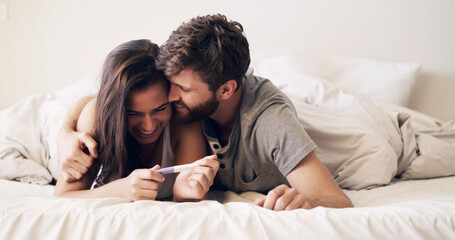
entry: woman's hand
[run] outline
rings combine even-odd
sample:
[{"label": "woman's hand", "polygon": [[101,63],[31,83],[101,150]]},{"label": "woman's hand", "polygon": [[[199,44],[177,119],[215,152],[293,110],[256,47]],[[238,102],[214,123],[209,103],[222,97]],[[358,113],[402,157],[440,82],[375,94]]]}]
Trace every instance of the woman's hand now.
[{"label": "woman's hand", "polygon": [[174,197],[176,201],[193,200],[198,200],[205,199],[210,188],[213,184],[214,179],[217,172],[219,168],[219,163],[215,154],[210,156],[207,156],[194,162],[199,165],[191,170],[181,172],[177,177],[176,182],[174,186]]},{"label": "woman's hand", "polygon": [[155,165],[152,169],[136,169],[129,175],[125,178],[121,179],[122,183],[122,193],[123,197],[129,199],[130,201],[145,200],[155,200],[158,194],[157,190],[160,183],[164,181],[163,175],[154,171],[160,168],[159,165]]}]

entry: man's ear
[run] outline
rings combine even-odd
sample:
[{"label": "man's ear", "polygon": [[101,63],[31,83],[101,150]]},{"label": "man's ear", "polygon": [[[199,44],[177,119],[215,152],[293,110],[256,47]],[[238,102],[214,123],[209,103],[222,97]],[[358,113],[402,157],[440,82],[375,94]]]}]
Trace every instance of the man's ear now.
[{"label": "man's ear", "polygon": [[223,100],[227,100],[232,96],[235,91],[237,87],[237,82],[234,80],[230,80],[228,81],[219,87],[216,93],[217,99],[221,101]]}]

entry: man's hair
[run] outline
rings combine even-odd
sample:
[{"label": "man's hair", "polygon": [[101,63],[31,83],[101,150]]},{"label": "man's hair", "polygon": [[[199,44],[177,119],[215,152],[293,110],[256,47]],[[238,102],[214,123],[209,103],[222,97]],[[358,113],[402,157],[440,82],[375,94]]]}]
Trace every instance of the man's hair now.
[{"label": "man's hair", "polygon": [[155,59],[158,52],[158,46],[148,40],[133,40],[120,45],[110,52],[105,61],[101,78],[101,84],[96,103],[95,124],[95,138],[98,142],[99,162],[102,166],[102,170],[97,181],[98,186],[108,183],[116,179],[127,176],[130,172],[137,168],[141,168],[142,164],[137,153],[137,141],[128,133],[127,104],[128,95],[135,91],[141,91],[155,85],[161,85],[166,92],[169,88],[169,84],[162,71],[156,69],[155,64]]},{"label": "man's hair", "polygon": [[233,21],[228,21],[225,15],[215,15],[200,16],[192,19],[188,22],[181,25],[178,29],[174,31],[166,42],[160,49],[156,62],[159,69],[163,70],[165,74],[169,79],[178,74],[185,68],[189,68],[196,72],[204,82],[208,84],[210,90],[214,91],[229,80],[234,79],[240,85],[243,77],[249,67],[250,61],[249,45],[247,40],[243,33],[243,28],[240,23]]}]

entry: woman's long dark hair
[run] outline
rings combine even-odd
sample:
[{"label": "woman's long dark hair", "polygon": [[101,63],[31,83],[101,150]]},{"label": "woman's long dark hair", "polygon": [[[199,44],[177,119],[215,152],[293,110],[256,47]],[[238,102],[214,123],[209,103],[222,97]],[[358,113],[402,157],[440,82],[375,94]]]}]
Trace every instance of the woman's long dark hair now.
[{"label": "woman's long dark hair", "polygon": [[96,181],[98,186],[108,183],[112,181],[126,176],[133,170],[142,166],[138,153],[138,145],[134,138],[128,133],[127,102],[128,96],[132,91],[139,90],[143,90],[150,86],[157,84],[162,84],[166,92],[169,88],[169,83],[165,78],[162,71],[157,70],[155,66],[155,59],[157,55],[159,47],[148,40],[134,40],[121,44],[109,53],[103,67],[101,87],[96,102],[95,125],[95,138],[98,142],[99,162],[102,167],[102,171]]}]

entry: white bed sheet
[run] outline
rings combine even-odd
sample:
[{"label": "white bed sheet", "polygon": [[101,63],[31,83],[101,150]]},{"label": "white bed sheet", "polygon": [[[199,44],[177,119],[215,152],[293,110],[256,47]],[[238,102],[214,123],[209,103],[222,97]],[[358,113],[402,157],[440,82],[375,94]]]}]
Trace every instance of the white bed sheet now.
[{"label": "white bed sheet", "polygon": [[211,200],[194,203],[181,203],[154,201],[138,201],[132,203],[125,199],[119,198],[89,199],[65,199],[52,196],[54,185],[37,185],[5,180],[0,180],[0,239],[190,239],[293,239],[297,238],[318,239],[455,239],[455,176],[424,180],[411,180],[394,182],[388,186],[367,190],[345,190],[356,207],[347,209],[335,209],[319,207],[309,210],[298,210],[277,212],[254,206],[252,201],[262,195],[252,192],[237,194],[230,192],[210,192]]}]

